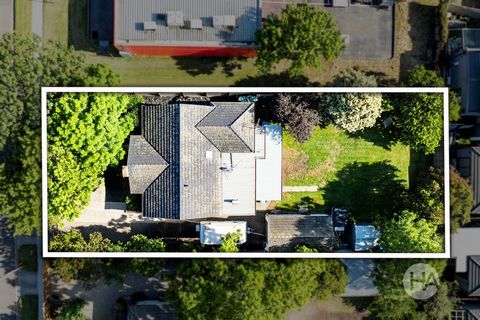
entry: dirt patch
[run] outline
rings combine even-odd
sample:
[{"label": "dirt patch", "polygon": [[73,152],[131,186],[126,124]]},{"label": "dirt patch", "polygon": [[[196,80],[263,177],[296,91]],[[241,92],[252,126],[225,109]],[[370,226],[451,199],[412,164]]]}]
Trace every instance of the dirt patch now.
[{"label": "dirt patch", "polygon": [[319,183],[317,187],[321,188],[325,187],[327,175],[336,171],[335,163],[342,149],[340,145],[336,142],[331,145],[330,154],[326,161],[316,167],[310,171],[310,175],[318,178]]},{"label": "dirt patch", "polygon": [[308,164],[309,156],[302,152],[293,148],[284,147],[283,152],[282,164],[282,168],[284,180],[296,179],[300,179],[306,175],[308,171]]},{"label": "dirt patch", "polygon": [[356,311],[354,307],[346,305],[339,299],[332,299],[326,302],[314,301],[310,302],[303,306],[300,310],[292,311],[287,314],[287,320],[309,320],[324,319],[347,320],[359,320],[364,318],[368,314],[365,312],[360,312]]}]

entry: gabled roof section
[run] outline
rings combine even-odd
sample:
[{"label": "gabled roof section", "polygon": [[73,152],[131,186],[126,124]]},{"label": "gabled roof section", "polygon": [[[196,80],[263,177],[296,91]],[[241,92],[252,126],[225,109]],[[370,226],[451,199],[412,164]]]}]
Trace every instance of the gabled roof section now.
[{"label": "gabled roof section", "polygon": [[309,215],[295,214],[266,214],[267,228],[267,242],[269,251],[288,251],[293,252],[298,245],[307,245],[315,247],[331,247],[333,242],[333,224],[331,216],[324,214],[313,214]]},{"label": "gabled roof section", "polygon": [[133,194],[143,194],[148,187],[168,166],[168,164],[165,160],[142,135],[131,135],[129,145],[127,165],[129,174],[129,178],[130,192]]},{"label": "gabled roof section", "polygon": [[221,103],[213,103],[215,108],[204,118],[196,125],[197,129],[222,153],[239,153],[254,152],[255,148],[254,143],[255,137],[254,112],[253,103],[243,103],[237,102],[233,103],[223,102]]},{"label": "gabled roof section", "polygon": [[468,280],[468,295],[472,297],[480,297],[480,256],[470,256],[469,255],[467,264]]}]

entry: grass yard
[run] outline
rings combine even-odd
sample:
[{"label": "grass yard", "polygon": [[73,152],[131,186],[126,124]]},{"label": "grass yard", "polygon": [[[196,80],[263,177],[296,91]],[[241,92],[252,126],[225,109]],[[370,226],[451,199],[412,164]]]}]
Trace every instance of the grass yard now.
[{"label": "grass yard", "polygon": [[34,295],[25,295],[27,296],[22,296],[20,299],[20,303],[19,305],[20,309],[19,314],[20,312],[20,320],[34,320],[38,319],[38,296]]},{"label": "grass yard", "polygon": [[299,204],[307,204],[312,211],[323,211],[332,207],[341,207],[348,208],[359,219],[369,221],[374,214],[382,214],[391,207],[387,204],[396,196],[408,187],[409,173],[411,162],[409,147],[397,142],[390,145],[388,137],[381,137],[378,129],[367,130],[364,134],[354,136],[346,134],[332,126],[324,128],[316,128],[310,139],[301,145],[293,137],[285,133],[283,139],[283,174],[284,184],[292,186],[313,185],[320,187],[318,192],[285,193],[282,201],[277,203],[277,209],[296,212]]},{"label": "grass yard", "polygon": [[87,53],[87,61],[90,63],[102,63],[109,64],[114,71],[119,74],[122,86],[229,86],[242,79],[257,72],[253,59],[236,59],[232,60],[215,58],[196,58],[190,57],[186,58],[160,57],[116,57],[102,56],[91,53]]},{"label": "grass yard", "polygon": [[339,298],[332,298],[326,301],[320,301],[314,300],[308,303],[298,310],[294,310],[289,312],[286,317],[287,320],[311,320],[324,319],[347,320],[356,320],[365,319],[368,315],[368,311],[364,310],[358,310],[347,301],[343,301]]},{"label": "grass yard", "polygon": [[36,272],[38,268],[37,251],[37,246],[35,245],[24,245],[19,248],[18,253],[18,260],[19,262],[24,264],[24,270],[32,272]]},{"label": "grass yard", "polygon": [[30,33],[32,30],[32,0],[15,0],[15,23],[14,28],[17,32],[22,33]]}]

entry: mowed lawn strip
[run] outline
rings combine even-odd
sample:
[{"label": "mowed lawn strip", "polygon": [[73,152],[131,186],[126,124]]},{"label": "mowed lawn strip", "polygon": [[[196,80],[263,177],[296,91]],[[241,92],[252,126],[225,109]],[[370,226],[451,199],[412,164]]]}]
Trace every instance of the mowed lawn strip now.
[{"label": "mowed lawn strip", "polygon": [[300,204],[308,205],[311,211],[324,211],[332,206],[345,207],[355,211],[354,215],[361,220],[368,221],[376,214],[380,214],[389,209],[389,199],[408,186],[410,159],[410,151],[408,147],[399,143],[389,144],[386,138],[380,138],[380,132],[375,137],[375,129],[369,130],[362,135],[350,135],[339,130],[332,126],[324,128],[316,128],[309,140],[302,144],[295,141],[293,137],[286,133],[283,138],[283,172],[285,185],[317,185],[320,191],[314,192],[284,193],[283,200],[277,203],[277,209],[289,211],[297,211]]},{"label": "mowed lawn strip", "polygon": [[15,23],[14,27],[16,32],[23,33],[32,33],[32,0],[15,0]]}]

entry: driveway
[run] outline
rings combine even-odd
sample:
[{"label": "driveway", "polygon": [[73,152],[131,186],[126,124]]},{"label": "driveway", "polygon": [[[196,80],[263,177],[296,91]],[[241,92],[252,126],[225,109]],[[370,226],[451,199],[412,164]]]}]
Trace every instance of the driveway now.
[{"label": "driveway", "polygon": [[13,31],[14,25],[14,0],[0,0],[0,36],[1,36],[6,33],[11,32]]},{"label": "driveway", "polygon": [[6,228],[6,217],[0,217],[0,319],[16,319],[18,294],[17,279],[17,271],[15,271],[17,267],[15,261],[15,246],[12,231]]},{"label": "driveway", "polygon": [[[393,36],[394,12],[393,7],[381,9],[364,5],[352,5],[346,8],[323,7],[323,1],[316,0],[314,1],[308,1],[309,4],[323,8],[332,14],[335,18],[336,23],[344,37],[346,46],[341,58],[348,59],[383,60],[393,57]],[[293,1],[285,0],[264,0],[262,3],[262,16],[265,17],[271,14],[280,14],[286,4]]]}]

